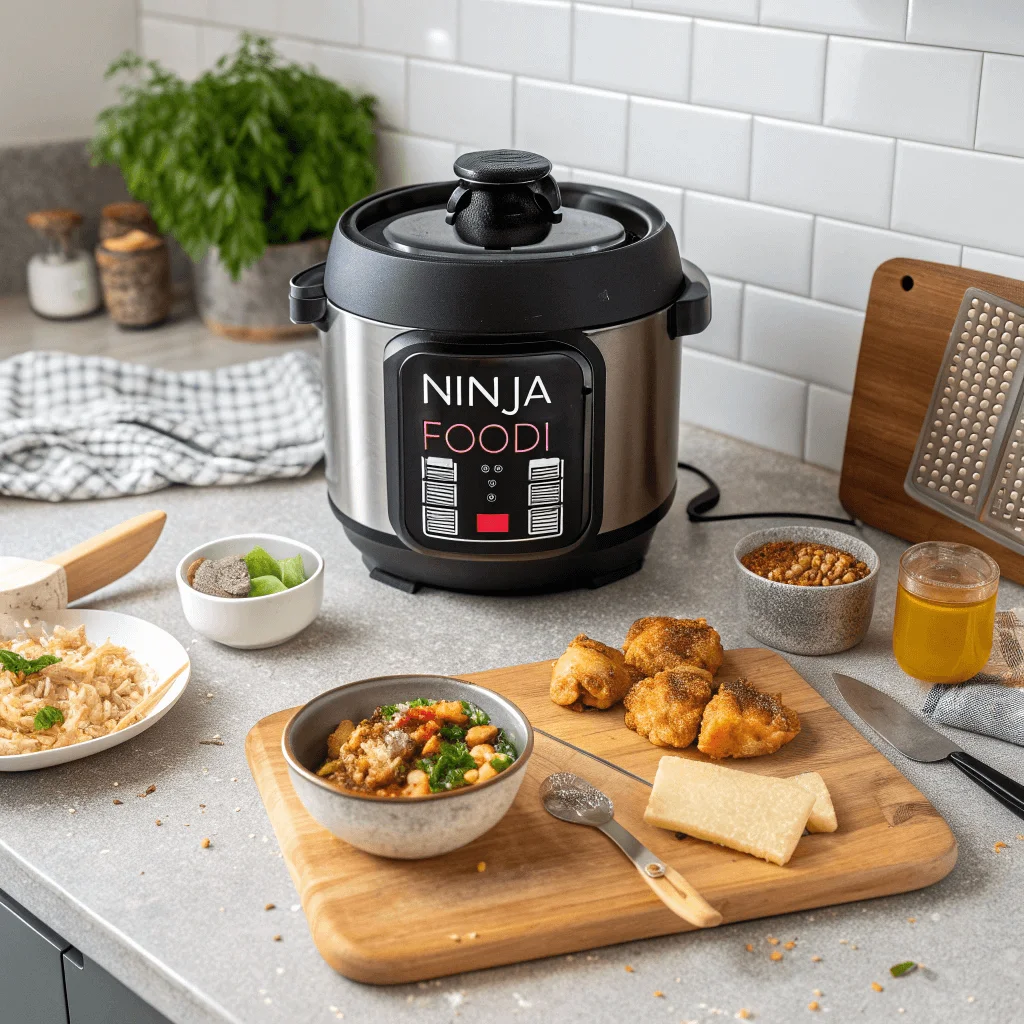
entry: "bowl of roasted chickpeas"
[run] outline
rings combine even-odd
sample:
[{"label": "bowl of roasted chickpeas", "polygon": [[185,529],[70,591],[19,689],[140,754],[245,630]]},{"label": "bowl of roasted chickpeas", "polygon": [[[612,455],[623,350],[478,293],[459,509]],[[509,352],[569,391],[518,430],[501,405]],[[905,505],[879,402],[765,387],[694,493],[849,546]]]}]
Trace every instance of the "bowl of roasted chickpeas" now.
[{"label": "bowl of roasted chickpeas", "polygon": [[343,685],[317,696],[294,715],[283,733],[282,748],[294,789],[308,812],[333,834],[364,851],[386,857],[416,859],[436,856],[468,844],[498,823],[517,796],[533,746],[533,731],[527,718],[511,701],[494,691],[456,678],[432,675],[407,675],[376,678]]}]

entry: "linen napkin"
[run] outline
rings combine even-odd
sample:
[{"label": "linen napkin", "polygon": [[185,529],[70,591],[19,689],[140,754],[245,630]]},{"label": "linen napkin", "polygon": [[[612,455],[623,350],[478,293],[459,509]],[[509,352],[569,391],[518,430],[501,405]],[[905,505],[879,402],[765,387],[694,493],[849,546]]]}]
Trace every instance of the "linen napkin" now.
[{"label": "linen napkin", "polygon": [[995,737],[1024,746],[1024,608],[996,613],[992,655],[980,673],[961,685],[936,685],[928,693],[922,712],[940,723]]},{"label": "linen napkin", "polygon": [[199,486],[249,483],[270,478],[298,477],[308,472],[323,456],[322,388],[319,361],[309,353],[298,351],[276,357],[212,370],[176,372],[94,356],[81,356],[58,352],[26,352],[0,362],[0,494],[55,502],[150,493],[175,483]]}]

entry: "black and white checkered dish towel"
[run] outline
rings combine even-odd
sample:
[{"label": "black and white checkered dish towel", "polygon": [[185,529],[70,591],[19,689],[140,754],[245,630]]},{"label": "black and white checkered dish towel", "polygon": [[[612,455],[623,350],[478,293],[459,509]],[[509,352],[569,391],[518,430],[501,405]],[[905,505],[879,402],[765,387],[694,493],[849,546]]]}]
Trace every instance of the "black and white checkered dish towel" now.
[{"label": "black and white checkered dish towel", "polygon": [[0,362],[0,494],[54,502],[149,493],[176,483],[198,486],[250,483],[269,478],[298,477],[308,472],[323,456],[322,386],[318,359],[298,350],[278,357],[212,370],[175,372],[93,356],[80,356],[57,352],[27,352]]},{"label": "black and white checkered dish towel", "polygon": [[923,710],[925,714],[944,724],[995,737],[1024,746],[1024,608],[997,613],[992,654],[981,673],[961,685],[936,685],[929,691]]}]

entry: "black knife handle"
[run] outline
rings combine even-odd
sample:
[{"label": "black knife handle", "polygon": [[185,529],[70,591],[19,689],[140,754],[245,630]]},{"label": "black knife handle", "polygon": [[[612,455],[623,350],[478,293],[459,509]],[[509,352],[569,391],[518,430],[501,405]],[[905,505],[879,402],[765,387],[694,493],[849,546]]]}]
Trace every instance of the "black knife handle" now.
[{"label": "black knife handle", "polygon": [[971,755],[961,751],[954,751],[949,756],[950,760],[971,779],[1020,817],[1024,819],[1024,786],[989,766]]}]

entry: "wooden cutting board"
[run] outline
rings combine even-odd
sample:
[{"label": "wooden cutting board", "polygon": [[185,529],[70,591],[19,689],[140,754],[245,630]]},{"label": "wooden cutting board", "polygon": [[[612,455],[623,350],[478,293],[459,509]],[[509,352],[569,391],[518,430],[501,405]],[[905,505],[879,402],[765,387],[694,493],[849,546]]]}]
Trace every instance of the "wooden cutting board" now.
[{"label": "wooden cutting board", "polygon": [[904,483],[964,293],[970,287],[982,288],[1017,304],[1024,304],[1024,282],[969,269],[909,259],[891,259],[877,268],[872,281],[857,368],[838,497],[846,510],[866,523],[915,543],[936,538],[971,544],[988,552],[1000,565],[1003,576],[1024,584],[1024,556],[916,501],[904,492]]},{"label": "wooden cutting board", "polygon": [[[657,765],[665,753],[705,759],[695,748],[677,752],[656,748],[624,727],[622,708],[578,714],[552,704],[548,697],[551,661],[500,669],[464,677],[508,696],[527,714],[538,733],[526,778],[510,811],[494,829],[460,851],[424,861],[388,860],[360,852],[328,833],[305,812],[291,785],[280,749],[281,732],[295,708],[262,719],[247,736],[247,757],[321,955],[333,968],[355,980],[376,983],[408,982],[692,929],[663,906],[617,848],[598,831],[561,822],[544,812],[538,794],[541,781],[554,771],[574,771],[612,797],[617,820],[692,882],[728,923],[917,889],[941,880],[954,866],[958,848],[950,829],[924,797],[777,654],[760,648],[728,651],[718,679],[746,676],[763,689],[776,692],[801,715],[802,734],[775,755],[729,763],[732,768],[778,776],[820,771],[830,789],[839,821],[837,833],[805,835],[785,868],[644,824],[643,813]],[[608,760],[608,765],[589,759],[559,738]]]}]

